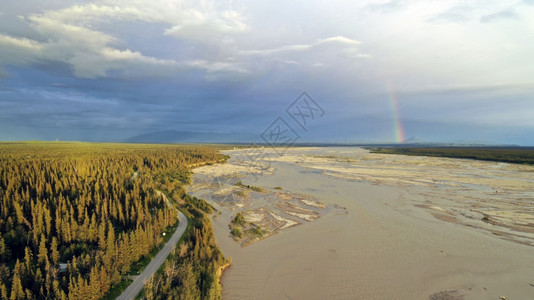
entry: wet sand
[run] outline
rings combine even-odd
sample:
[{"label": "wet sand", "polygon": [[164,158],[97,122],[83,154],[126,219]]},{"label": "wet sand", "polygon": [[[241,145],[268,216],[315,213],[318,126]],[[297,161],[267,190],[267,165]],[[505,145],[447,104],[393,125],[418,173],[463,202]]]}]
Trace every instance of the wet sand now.
[{"label": "wet sand", "polygon": [[[533,178],[534,168],[497,163],[466,160],[371,154],[359,148],[298,148],[287,150],[283,156],[275,155],[262,159],[266,167],[245,168],[244,150],[225,152],[232,157],[225,165],[208,166],[195,169],[194,181],[201,181],[212,175],[231,174],[235,164],[243,176],[239,179],[245,184],[269,188],[282,187],[284,192],[311,195],[327,207],[315,221],[284,229],[244,248],[230,236],[228,226],[236,212],[247,207],[219,207],[221,213],[212,219],[217,241],[226,256],[231,256],[233,261],[222,277],[223,297],[229,299],[429,299],[461,299],[527,299],[534,299],[534,250],[530,219],[534,213]],[[210,201],[209,189],[189,191]]]}]

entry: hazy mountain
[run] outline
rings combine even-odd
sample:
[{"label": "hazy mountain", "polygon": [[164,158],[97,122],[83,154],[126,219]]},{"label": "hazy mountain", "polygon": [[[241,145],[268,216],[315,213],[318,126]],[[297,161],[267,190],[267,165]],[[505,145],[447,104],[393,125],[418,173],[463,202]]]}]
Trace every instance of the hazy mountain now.
[{"label": "hazy mountain", "polygon": [[254,134],[232,133],[206,132],[184,131],[168,130],[170,131],[158,131],[134,136],[127,139],[123,142],[134,143],[193,143],[202,142],[211,143],[209,142],[218,143],[228,143],[237,142],[241,143],[245,142],[254,142]]},{"label": "hazy mountain", "polygon": [[415,136],[413,136],[403,141],[402,144],[427,144],[428,142],[421,139]]}]

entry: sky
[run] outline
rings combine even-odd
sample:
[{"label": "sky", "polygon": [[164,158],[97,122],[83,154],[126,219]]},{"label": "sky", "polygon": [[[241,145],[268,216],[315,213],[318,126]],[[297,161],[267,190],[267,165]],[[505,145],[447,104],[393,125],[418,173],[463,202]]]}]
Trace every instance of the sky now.
[{"label": "sky", "polygon": [[273,138],[273,130],[284,133],[286,141],[309,142],[368,143],[438,142],[534,145],[534,0],[507,1],[449,0],[410,1],[406,0],[372,1],[305,0],[287,1],[202,1],[116,0],[112,1],[2,0],[0,4],[0,140],[143,141],[152,137],[157,141],[280,142]]}]

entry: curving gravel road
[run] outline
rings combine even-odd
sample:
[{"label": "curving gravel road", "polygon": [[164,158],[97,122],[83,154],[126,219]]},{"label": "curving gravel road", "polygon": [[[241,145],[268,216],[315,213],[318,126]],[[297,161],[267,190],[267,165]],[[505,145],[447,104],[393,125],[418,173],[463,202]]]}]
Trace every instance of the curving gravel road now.
[{"label": "curving gravel road", "polygon": [[[115,299],[126,300],[134,299],[140,292],[143,288],[144,284],[159,268],[165,261],[167,257],[170,253],[187,228],[188,222],[186,217],[183,213],[179,211],[178,214],[179,224],[176,230],[170,239],[151,261],[141,274],[137,276],[134,280],[119,297]],[[163,193],[156,191],[164,197],[168,205],[172,205],[171,204]]]}]

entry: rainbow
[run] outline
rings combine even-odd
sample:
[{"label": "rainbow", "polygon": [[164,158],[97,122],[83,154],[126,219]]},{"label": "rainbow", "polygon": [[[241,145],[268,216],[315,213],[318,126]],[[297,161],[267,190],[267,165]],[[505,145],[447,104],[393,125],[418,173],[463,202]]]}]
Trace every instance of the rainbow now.
[{"label": "rainbow", "polygon": [[395,139],[396,143],[403,143],[405,140],[405,134],[403,126],[399,114],[400,116],[399,110],[398,99],[394,89],[390,83],[387,83],[386,86],[388,96],[392,115]]}]

